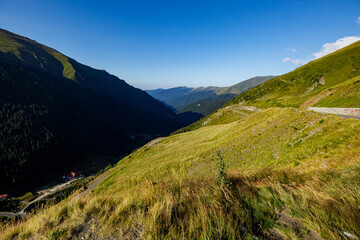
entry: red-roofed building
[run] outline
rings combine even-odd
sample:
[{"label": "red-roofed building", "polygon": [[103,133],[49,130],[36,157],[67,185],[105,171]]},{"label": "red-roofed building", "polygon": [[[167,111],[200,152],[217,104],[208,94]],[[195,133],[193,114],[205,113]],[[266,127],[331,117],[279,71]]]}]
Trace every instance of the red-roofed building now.
[{"label": "red-roofed building", "polygon": [[63,180],[71,180],[76,178],[83,177],[83,172],[81,171],[71,171],[68,173],[64,173],[62,177]]},{"label": "red-roofed building", "polygon": [[1,196],[0,194],[0,199],[6,199],[8,196],[8,194],[2,194]]}]

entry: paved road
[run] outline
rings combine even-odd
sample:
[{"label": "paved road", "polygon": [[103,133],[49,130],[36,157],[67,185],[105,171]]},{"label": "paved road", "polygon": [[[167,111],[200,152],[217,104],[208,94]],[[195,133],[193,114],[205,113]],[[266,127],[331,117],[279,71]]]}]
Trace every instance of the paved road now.
[{"label": "paved road", "polygon": [[344,118],[349,118],[360,119],[360,116],[356,116],[346,115],[336,115]]},{"label": "paved road", "polygon": [[12,217],[21,216],[21,217],[26,215],[25,210],[31,205],[39,201],[47,196],[52,194],[58,191],[72,183],[72,182],[78,180],[76,179],[75,179],[68,182],[60,184],[55,186],[50,189],[43,191],[43,194],[38,197],[32,201],[30,202],[25,202],[26,204],[20,211],[15,213],[11,212],[0,212],[0,216]]},{"label": "paved road", "polygon": [[349,118],[360,119],[360,116],[358,115],[360,112],[360,108],[335,108],[317,107],[308,107],[307,110],[325,114],[334,114],[341,117],[345,118]]},{"label": "paved road", "polygon": [[[233,111],[244,115],[249,115],[242,112],[241,111],[242,110],[256,111],[260,111],[260,109],[258,109],[255,107],[244,106],[240,106],[238,107],[225,107],[228,109]],[[349,118],[360,119],[360,116],[351,115],[347,115],[332,113],[319,112],[317,113],[328,114],[334,114],[341,117],[345,118]],[[309,111],[313,111],[317,112],[317,111],[310,109],[307,110]],[[334,109],[336,109],[335,107]],[[239,109],[240,111],[238,111]]]},{"label": "paved road", "polygon": [[[360,116],[348,115],[339,114],[331,113],[318,112],[316,113],[325,114],[333,114],[343,118],[347,118],[360,119]],[[314,111],[312,110],[307,110],[310,111]],[[315,110],[314,112],[316,112]]]},{"label": "paved road", "polygon": [[0,216],[11,217],[15,217],[19,215],[17,213],[5,212],[0,212]]}]

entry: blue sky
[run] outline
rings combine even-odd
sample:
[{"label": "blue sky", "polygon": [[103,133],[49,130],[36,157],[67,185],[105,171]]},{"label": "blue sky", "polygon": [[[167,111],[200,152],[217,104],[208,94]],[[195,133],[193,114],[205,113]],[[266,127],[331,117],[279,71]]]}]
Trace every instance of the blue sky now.
[{"label": "blue sky", "polygon": [[[314,59],[330,49],[345,45],[357,38],[351,39],[343,37],[360,36],[360,0],[281,0],[191,1],[182,0],[146,1],[135,0],[123,1],[101,1],[89,0],[85,1],[67,0],[0,0],[0,27],[35,40],[56,49],[80,62],[98,69],[104,69],[137,87],[145,89],[151,89],[159,87],[188,86],[192,87],[213,85],[218,86],[228,86],[257,75],[278,75],[291,71],[299,65]],[[322,48],[325,43],[333,43]]]}]

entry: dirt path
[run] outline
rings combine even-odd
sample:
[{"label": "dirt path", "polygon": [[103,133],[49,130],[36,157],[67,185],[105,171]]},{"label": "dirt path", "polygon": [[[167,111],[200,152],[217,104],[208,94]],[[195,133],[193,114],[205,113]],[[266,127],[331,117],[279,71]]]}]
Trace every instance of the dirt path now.
[{"label": "dirt path", "polygon": [[332,90],[326,89],[314,96],[309,99],[300,105],[299,109],[306,109],[308,107],[312,106],[324,98],[327,97],[332,94],[336,90]]},{"label": "dirt path", "polygon": [[161,138],[158,138],[154,140],[151,141],[148,145],[148,147],[150,147],[154,145],[164,139],[164,137],[159,137]]},{"label": "dirt path", "polygon": [[97,186],[107,177],[119,167],[116,167],[116,168],[103,174],[104,175],[98,178],[94,181],[92,182],[88,185],[86,190],[80,193],[75,197],[77,198],[82,197],[88,194]]},{"label": "dirt path", "polygon": [[75,179],[68,182],[57,185],[47,190],[41,192],[44,192],[38,197],[32,201],[30,202],[26,202],[26,204],[20,211],[16,213],[10,212],[0,212],[0,216],[11,217],[21,216],[21,217],[26,215],[25,210],[31,205],[41,200],[47,196],[52,194],[58,191],[72,183],[72,182],[78,180],[76,179]]},{"label": "dirt path", "polygon": [[[244,114],[242,115],[248,116],[249,114],[244,113],[238,110],[241,110],[240,108],[226,107],[226,109],[233,111],[237,113]],[[235,110],[236,108],[237,110]]]}]

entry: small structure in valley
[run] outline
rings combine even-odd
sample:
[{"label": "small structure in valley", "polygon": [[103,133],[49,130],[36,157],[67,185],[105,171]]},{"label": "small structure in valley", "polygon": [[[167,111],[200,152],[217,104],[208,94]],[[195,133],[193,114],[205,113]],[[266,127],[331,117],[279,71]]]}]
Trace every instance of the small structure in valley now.
[{"label": "small structure in valley", "polygon": [[69,180],[69,181],[73,179],[79,178],[84,176],[83,172],[81,171],[71,171],[67,173],[64,173],[62,177],[62,178],[64,181]]},{"label": "small structure in valley", "polygon": [[7,199],[8,198],[8,194],[1,194],[0,197],[0,199]]}]

